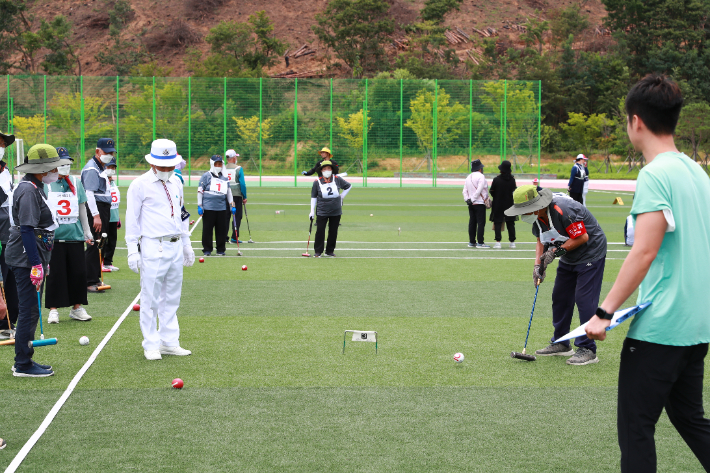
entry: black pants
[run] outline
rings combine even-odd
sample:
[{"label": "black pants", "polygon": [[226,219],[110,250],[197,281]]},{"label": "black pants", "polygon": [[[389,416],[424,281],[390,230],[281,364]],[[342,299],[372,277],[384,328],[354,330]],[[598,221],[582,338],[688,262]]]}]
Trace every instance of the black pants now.
[{"label": "black pants", "polygon": [[80,261],[84,251],[84,242],[56,242],[52,251],[50,263],[50,273],[46,280],[45,307],[50,308],[72,307],[76,304],[88,305],[87,297],[86,266],[75,262]]},{"label": "black pants", "polygon": [[[32,283],[30,277],[31,268],[17,267],[10,267],[15,277],[16,284],[19,301],[19,315],[16,329],[15,340],[15,364],[17,369],[26,369],[31,367],[34,349],[28,345],[28,342],[35,340],[35,334],[39,318],[39,308],[36,288]],[[46,265],[44,269],[46,272]]]},{"label": "black pants", "polygon": [[[101,285],[101,265],[98,244],[87,245],[85,252],[85,257],[87,281],[88,286]],[[96,202],[97,207],[102,224],[102,228],[100,232],[95,232],[93,224],[93,218],[87,204],[87,214],[89,217],[89,222],[94,240],[95,242],[101,237],[101,233],[108,233],[109,222],[110,218],[110,203]]]},{"label": "black pants", "polygon": [[243,196],[234,196],[234,200],[235,206],[237,210],[235,215],[232,216],[231,213],[229,214],[232,218],[236,226],[237,232],[234,231],[234,226],[232,226],[232,235],[231,240],[237,240],[240,233],[240,227],[242,218]]},{"label": "black pants", "polygon": [[580,203],[581,204],[583,204],[583,195],[584,194],[580,193],[569,192],[569,196],[574,200]]},{"label": "black pants", "polygon": [[212,252],[213,248],[213,233],[216,243],[216,249],[217,253],[224,253],[226,250],[226,240],[228,233],[228,217],[229,211],[225,210],[220,211],[204,210],[202,218],[202,238],[203,252]]},{"label": "black pants", "polygon": [[664,407],[673,425],[696,456],[705,470],[710,472],[710,420],[704,417],[703,401],[702,397],[703,391],[704,359],[708,351],[708,343],[690,346],[668,346],[626,338],[621,355],[618,386],[618,404],[617,421],[618,439],[621,452],[621,472],[656,472],[656,452],[654,438],[655,426]]},{"label": "black pants", "polygon": [[494,222],[495,240],[497,242],[501,242],[502,238],[502,231],[504,223],[507,229],[509,240],[511,243],[516,241],[515,220],[500,222]]},{"label": "black pants", "polygon": [[327,243],[325,249],[325,254],[332,254],[336,247],[339,224],[341,219],[341,215],[335,216],[317,216],[316,223],[316,232],[314,242],[314,249],[316,254],[319,255],[323,253],[326,227],[326,223],[328,223],[328,232]]},{"label": "black pants", "polygon": [[[10,269],[6,263],[5,259],[6,243],[2,243],[2,251],[0,254],[0,268],[2,275],[9,318],[12,324],[16,324],[18,319],[19,309],[19,302],[17,292],[17,287],[15,281],[14,273]],[[0,329],[6,329],[6,322],[0,322]]]},{"label": "black pants", "polygon": [[469,242],[473,244],[477,241],[480,245],[484,243],[485,220],[486,210],[486,206],[482,204],[468,205],[469,217],[469,224],[468,228],[469,238]]},{"label": "black pants", "polygon": [[108,239],[102,251],[103,260],[104,266],[112,265],[116,246],[117,242],[117,238],[118,222],[110,222],[108,226],[108,231],[106,232],[108,235]]},{"label": "black pants", "polygon": [[[559,262],[552,295],[552,305],[554,334],[551,342],[567,334],[570,330],[575,304],[577,305],[580,320],[580,324],[584,324],[594,316],[598,306],[605,265],[605,258],[593,262],[577,265],[570,265]],[[585,335],[575,339],[575,346],[589,349],[596,353],[596,343]],[[569,341],[562,343],[569,347]]]}]

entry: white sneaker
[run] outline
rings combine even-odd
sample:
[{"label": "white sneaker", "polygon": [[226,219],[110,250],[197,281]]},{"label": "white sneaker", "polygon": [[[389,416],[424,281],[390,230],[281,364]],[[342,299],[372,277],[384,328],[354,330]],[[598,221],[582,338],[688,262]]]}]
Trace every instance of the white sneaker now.
[{"label": "white sneaker", "polygon": [[493,248],[496,249],[501,249],[501,244],[500,242],[496,242]]},{"label": "white sneaker", "polygon": [[169,355],[184,356],[191,355],[191,351],[178,346],[173,347],[161,345],[158,352],[162,355]]},{"label": "white sneaker", "polygon": [[48,324],[58,324],[59,322],[58,315],[58,310],[54,309],[52,309],[49,314],[48,317],[48,321],[47,319]]},{"label": "white sneaker", "polygon": [[516,247],[515,243],[513,242],[510,243],[510,248],[513,249],[517,248]]},{"label": "white sneaker", "polygon": [[147,360],[161,360],[162,358],[161,354],[159,350],[144,350],[144,355]]},{"label": "white sneaker", "polygon": [[119,271],[119,268],[113,265],[108,265],[107,268],[108,268],[113,272]]},{"label": "white sneaker", "polygon": [[92,317],[87,313],[83,307],[79,307],[78,309],[72,309],[70,312],[70,318],[81,321],[88,321],[92,319]]}]

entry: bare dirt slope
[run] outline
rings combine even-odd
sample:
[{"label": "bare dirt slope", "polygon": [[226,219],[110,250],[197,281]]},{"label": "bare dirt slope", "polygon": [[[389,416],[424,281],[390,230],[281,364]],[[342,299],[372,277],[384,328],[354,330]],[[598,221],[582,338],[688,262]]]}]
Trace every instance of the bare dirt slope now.
[{"label": "bare dirt slope", "polygon": [[[311,30],[316,15],[325,8],[327,0],[224,0],[222,5],[205,12],[196,11],[190,4],[215,0],[130,0],[134,13],[122,35],[123,40],[144,43],[155,56],[158,65],[172,67],[172,76],[183,76],[188,74],[183,60],[186,48],[179,40],[166,38],[166,33],[186,29],[198,39],[194,46],[206,52],[209,47],[203,40],[210,28],[223,20],[246,21],[249,15],[264,9],[275,24],[275,36],[288,42],[293,51],[308,43],[317,53],[290,60],[290,68],[281,62],[268,73],[277,74],[289,70],[300,72],[323,70],[328,62],[327,52],[321,47]],[[526,19],[537,14],[545,20],[555,9],[564,8],[576,2],[568,0],[464,0],[460,10],[449,14],[444,22],[446,26],[460,28],[472,38],[481,38],[472,28],[482,29],[492,26],[499,34],[499,41],[514,45],[518,42],[519,31],[510,26],[524,24]],[[109,46],[107,3],[103,0],[39,0],[32,7],[31,13],[38,19],[50,19],[59,13],[67,16],[75,25],[73,42],[79,45],[83,75],[114,75],[114,71],[97,63],[95,55]],[[425,0],[390,0],[392,16],[399,25],[415,22]],[[594,29],[601,24],[605,11],[600,0],[587,0],[582,7],[592,26],[587,35],[591,39],[594,35]],[[472,42],[454,45],[462,59],[473,46]],[[349,70],[344,67],[338,75],[349,76]]]}]

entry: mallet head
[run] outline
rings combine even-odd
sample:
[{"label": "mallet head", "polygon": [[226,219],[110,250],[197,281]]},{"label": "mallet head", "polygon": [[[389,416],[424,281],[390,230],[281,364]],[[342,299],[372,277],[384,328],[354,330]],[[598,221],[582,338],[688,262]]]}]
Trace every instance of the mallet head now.
[{"label": "mallet head", "polygon": [[530,355],[522,353],[515,352],[511,352],[511,357],[513,358],[522,360],[527,361],[535,361],[536,359],[535,355]]}]

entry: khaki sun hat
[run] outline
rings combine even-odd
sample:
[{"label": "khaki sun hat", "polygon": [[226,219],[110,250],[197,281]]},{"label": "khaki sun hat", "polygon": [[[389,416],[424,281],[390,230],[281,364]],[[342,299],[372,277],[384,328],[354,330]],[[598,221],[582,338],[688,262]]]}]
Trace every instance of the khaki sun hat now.
[{"label": "khaki sun hat", "polygon": [[319,154],[321,152],[325,152],[329,154],[331,157],[332,155],[331,151],[328,147],[324,147],[320,150]]},{"label": "khaki sun hat", "polygon": [[552,192],[548,189],[542,189],[539,193],[535,185],[524,185],[516,189],[513,194],[514,205],[504,212],[506,216],[516,216],[531,213],[548,207],[552,201]]},{"label": "khaki sun hat", "polygon": [[30,148],[24,160],[23,164],[16,166],[17,170],[23,173],[30,174],[38,174],[45,173],[60,166],[73,163],[70,159],[61,159],[55,147],[48,144],[36,144]]}]

